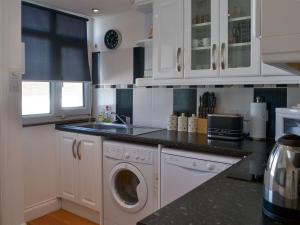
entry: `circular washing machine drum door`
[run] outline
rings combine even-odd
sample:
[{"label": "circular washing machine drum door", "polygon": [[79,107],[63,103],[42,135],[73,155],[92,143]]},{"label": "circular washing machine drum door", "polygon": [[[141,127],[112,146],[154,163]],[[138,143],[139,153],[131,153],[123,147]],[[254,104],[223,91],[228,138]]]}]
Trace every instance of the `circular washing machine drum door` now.
[{"label": "circular washing machine drum door", "polygon": [[145,180],[141,172],[134,166],[128,163],[120,163],[112,169],[109,177],[110,181],[111,190],[113,197],[116,202],[124,211],[133,213],[137,212],[142,209],[145,205],[147,201],[148,195],[147,185]]}]

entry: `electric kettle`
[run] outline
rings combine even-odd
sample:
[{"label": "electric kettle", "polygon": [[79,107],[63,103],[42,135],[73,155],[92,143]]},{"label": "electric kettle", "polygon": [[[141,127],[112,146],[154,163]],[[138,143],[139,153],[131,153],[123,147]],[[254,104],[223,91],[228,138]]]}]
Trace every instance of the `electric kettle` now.
[{"label": "electric kettle", "polygon": [[268,161],[268,164],[265,170],[264,181],[264,191],[263,210],[264,214],[270,218],[281,221],[286,221],[291,222],[296,221],[300,222],[300,136],[294,135],[285,135],[279,139],[272,151]]}]

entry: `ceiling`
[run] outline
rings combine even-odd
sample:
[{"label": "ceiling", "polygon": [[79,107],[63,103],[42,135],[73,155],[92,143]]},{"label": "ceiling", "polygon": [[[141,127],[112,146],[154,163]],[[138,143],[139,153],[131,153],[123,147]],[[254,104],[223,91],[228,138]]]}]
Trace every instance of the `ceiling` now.
[{"label": "ceiling", "polygon": [[[42,5],[51,7],[52,8],[64,10],[84,15],[94,17],[99,15],[116,13],[117,12],[124,11],[130,8],[133,2],[133,0],[33,0],[29,2],[34,2]],[[93,8],[101,9],[99,13],[95,13],[90,9],[94,9]]]}]

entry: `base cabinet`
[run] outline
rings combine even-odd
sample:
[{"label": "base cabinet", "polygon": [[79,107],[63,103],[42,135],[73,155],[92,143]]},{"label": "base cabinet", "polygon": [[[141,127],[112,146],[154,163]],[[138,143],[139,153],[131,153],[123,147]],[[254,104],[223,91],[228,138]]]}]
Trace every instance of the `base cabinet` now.
[{"label": "base cabinet", "polygon": [[71,201],[96,211],[100,211],[101,181],[101,138],[93,136],[77,134],[65,132],[61,132],[59,135],[60,153],[60,197],[67,200]]}]

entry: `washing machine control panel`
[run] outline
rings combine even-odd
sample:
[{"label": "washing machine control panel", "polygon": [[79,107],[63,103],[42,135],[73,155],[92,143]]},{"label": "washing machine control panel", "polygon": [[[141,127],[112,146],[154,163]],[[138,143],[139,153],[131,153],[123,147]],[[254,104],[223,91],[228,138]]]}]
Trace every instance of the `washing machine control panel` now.
[{"label": "washing machine control panel", "polygon": [[147,164],[152,164],[153,162],[153,155],[152,151],[151,151],[144,149],[139,149],[129,148],[131,149],[124,148],[123,159],[124,161],[128,161],[133,162]]},{"label": "washing machine control panel", "polygon": [[146,164],[153,164],[153,151],[149,150],[145,148],[137,148],[129,146],[111,145],[105,147],[104,152],[104,157],[119,160],[123,160],[127,162],[132,162]]}]

